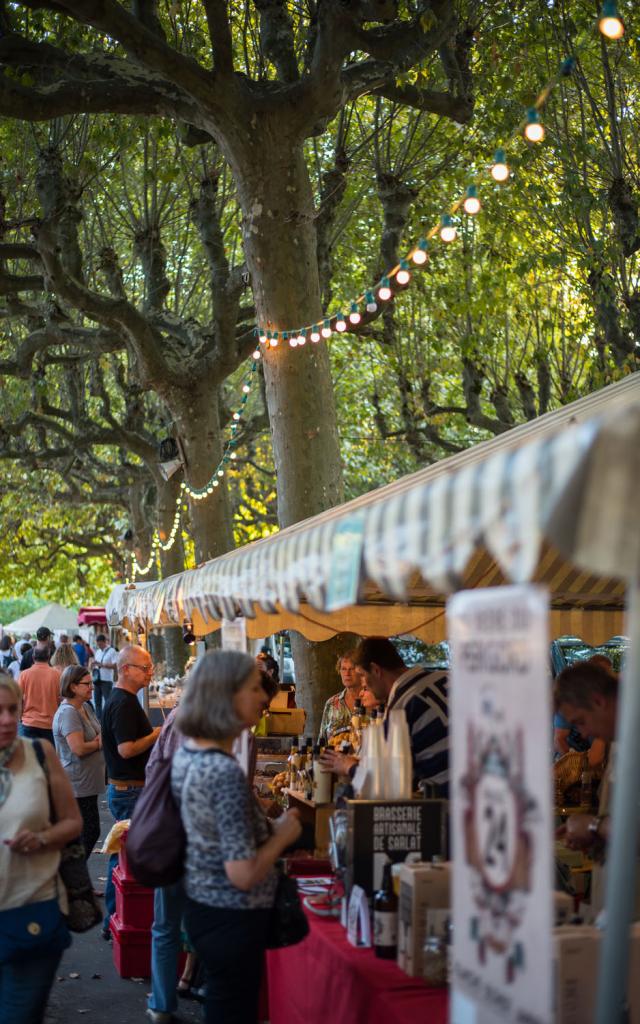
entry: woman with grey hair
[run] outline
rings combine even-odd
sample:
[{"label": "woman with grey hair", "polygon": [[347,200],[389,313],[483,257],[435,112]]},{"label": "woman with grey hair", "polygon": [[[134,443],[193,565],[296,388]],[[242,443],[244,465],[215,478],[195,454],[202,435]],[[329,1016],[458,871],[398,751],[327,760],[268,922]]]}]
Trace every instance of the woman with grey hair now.
[{"label": "woman with grey hair", "polygon": [[52,727],[56,751],[71,783],[83,820],[82,840],[85,850],[85,858],[88,859],[100,835],[98,796],[105,792],[105,764],[102,748],[100,724],[89,702],[93,692],[91,675],[86,667],[75,664],[66,667],[61,676],[61,695],[63,699],[54,717]]},{"label": "woman with grey hair", "polygon": [[230,751],[241,730],[257,725],[267,700],[255,659],[236,651],[213,651],[198,661],[189,675],[175,723],[186,740],[173,759],[172,788],[180,809],[187,840],[184,881],[187,897],[185,920],[187,933],[205,969],[207,984],[205,1019],[208,1024],[255,1024],[256,1020],[269,913],[273,905],[277,879],[274,863],[299,836],[302,828],[295,810],[283,816],[272,834],[245,775]]}]

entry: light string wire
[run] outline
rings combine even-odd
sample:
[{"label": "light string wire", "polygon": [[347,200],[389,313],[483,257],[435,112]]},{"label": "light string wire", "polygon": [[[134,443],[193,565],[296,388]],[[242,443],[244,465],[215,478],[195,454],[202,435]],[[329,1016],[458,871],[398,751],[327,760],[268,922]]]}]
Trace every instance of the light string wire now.
[{"label": "light string wire", "polygon": [[[380,315],[385,305],[411,282],[411,265],[422,269],[429,260],[429,243],[437,234],[445,244],[455,241],[458,233],[453,219],[461,208],[469,216],[476,216],[482,208],[477,190],[486,179],[486,171],[479,171],[470,181],[463,192],[440,218],[395,266],[387,270],[375,284],[350,302],[350,312],[346,318],[342,312],[326,314],[316,323],[292,330],[275,331],[256,326],[254,333],[261,345],[276,348],[281,340],[293,348],[304,345],[309,337],[312,343],[330,339],[334,332],[356,334],[358,326],[367,324]],[[231,436],[227,442],[220,461],[203,487],[196,489],[183,480],[177,499],[173,522],[167,541],[163,543],[158,528],[154,530],[148,562],[143,567],[138,564],[135,553],[131,552],[131,578],[129,582],[135,582],[136,576],[148,575],[156,561],[160,567],[160,553],[170,551],[175,544],[180,526],[184,496],[199,501],[214,493],[225,473],[226,466],[236,458],[236,437],[261,354],[258,347],[252,354],[250,368],[242,383],[243,394],[240,406],[232,415]],[[552,92],[562,80],[570,77],[576,65],[577,57],[592,39],[592,28],[584,30],[577,36],[572,53],[563,60],[557,72],[540,91],[535,101],[504,144],[497,148],[488,172],[498,184],[506,184],[512,175],[507,161],[506,147],[522,136],[532,145],[544,141],[545,131],[539,115]],[[605,0],[597,24],[599,30],[607,39],[618,40],[624,35],[624,24],[618,13],[617,4],[611,0]],[[367,316],[365,321],[359,307],[364,301]]]}]

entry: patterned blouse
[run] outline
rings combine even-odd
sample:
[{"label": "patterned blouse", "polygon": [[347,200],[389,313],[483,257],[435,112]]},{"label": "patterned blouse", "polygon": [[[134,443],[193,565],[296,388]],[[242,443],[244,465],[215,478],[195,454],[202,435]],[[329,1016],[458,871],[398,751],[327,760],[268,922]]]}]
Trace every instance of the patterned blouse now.
[{"label": "patterned blouse", "polygon": [[242,909],[269,908],[273,906],[277,877],[275,869],[271,869],[263,880],[247,892],[236,889],[228,879],[224,865],[226,861],[253,859],[257,850],[270,836],[265,817],[257,803],[241,767],[232,755],[213,749],[195,751],[183,745],[174,755],[172,766],[172,788],[174,797],[179,805],[187,839],[185,866],[185,889],[190,898],[207,906]]},{"label": "patterned blouse", "polygon": [[335,732],[341,729],[349,729],[351,722],[352,712],[347,705],[346,700],[347,689],[343,689],[340,693],[334,695],[327,700],[324,707],[319,734],[321,738],[324,734],[328,740]]}]

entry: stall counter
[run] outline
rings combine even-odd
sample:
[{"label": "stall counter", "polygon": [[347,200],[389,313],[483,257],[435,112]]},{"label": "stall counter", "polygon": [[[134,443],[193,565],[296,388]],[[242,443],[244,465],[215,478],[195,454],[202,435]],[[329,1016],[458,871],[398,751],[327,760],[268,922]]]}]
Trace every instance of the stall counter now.
[{"label": "stall counter", "polygon": [[345,931],[338,921],[309,914],[310,935],[300,945],[267,952],[267,963],[271,1024],[347,1024],[364,1021],[368,1024],[448,1024],[448,990],[430,988],[419,979],[410,978],[392,962],[376,958],[372,949],[356,949],[348,942]]}]

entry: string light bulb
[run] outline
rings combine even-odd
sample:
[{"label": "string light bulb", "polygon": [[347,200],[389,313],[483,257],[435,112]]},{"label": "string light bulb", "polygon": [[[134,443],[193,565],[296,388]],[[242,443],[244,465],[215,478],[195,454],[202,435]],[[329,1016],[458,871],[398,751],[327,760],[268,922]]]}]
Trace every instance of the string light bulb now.
[{"label": "string light bulb", "polygon": [[494,161],[490,172],[495,181],[499,183],[503,183],[507,181],[510,174],[510,170],[506,162],[506,156],[503,148],[498,148],[495,152]]},{"label": "string light bulb", "polygon": [[332,331],[330,325],[330,321],[326,318],[321,329],[321,334],[323,338],[327,339],[331,337]]},{"label": "string light bulb", "polygon": [[448,214],[443,214],[441,218],[440,229],[440,237],[443,242],[448,243],[455,241],[457,237],[457,230],[450,215]]},{"label": "string light bulb", "polygon": [[477,194],[477,189],[475,185],[469,185],[466,190],[465,198],[463,202],[463,210],[470,216],[474,216],[480,212],[481,204]]},{"label": "string light bulb", "polygon": [[375,313],[378,309],[373,292],[367,291],[365,295],[366,307],[366,311],[369,313]]},{"label": "string light bulb", "polygon": [[527,112],[526,124],[524,130],[524,135],[527,140],[532,143],[538,143],[543,141],[545,136],[545,130],[543,125],[540,120],[538,112],[535,108],[530,108]]},{"label": "string light bulb", "polygon": [[384,302],[390,300],[393,294],[391,289],[390,284],[389,278],[385,276],[381,280],[380,286],[379,286],[377,294],[379,299]]},{"label": "string light bulb", "polygon": [[427,260],[427,250],[428,244],[425,238],[419,240],[417,246],[411,255],[412,260],[417,266],[421,266],[425,264]]},{"label": "string light bulb", "polygon": [[335,326],[337,331],[342,333],[346,331],[347,327],[346,320],[341,312],[337,314],[336,322]]},{"label": "string light bulb", "polygon": [[248,394],[249,393],[251,389],[249,384],[248,383],[244,383],[242,387],[242,391],[246,394]]},{"label": "string light bulb", "polygon": [[298,344],[299,346],[303,346],[306,342],[307,338],[306,337],[306,333],[302,331],[301,331],[298,336]]},{"label": "string light bulb", "polygon": [[321,336],[320,332],[315,324],[311,331],[310,338],[313,343],[317,343],[321,340]]},{"label": "string light bulb", "polygon": [[271,348],[273,348],[277,347],[278,343],[278,332],[274,332],[269,342]]},{"label": "string light bulb", "polygon": [[396,281],[400,286],[404,286],[408,284],[411,278],[408,262],[403,258],[400,262],[400,267],[396,275]]},{"label": "string light bulb", "polygon": [[264,331],[260,331],[259,338],[259,343],[265,345],[268,339],[270,336],[268,332],[266,335]]},{"label": "string light bulb", "polygon": [[359,311],[358,305],[355,301],[351,305],[351,309],[348,318],[351,324],[355,326],[360,323],[361,319],[361,315]]},{"label": "string light bulb", "polygon": [[292,335],[289,339],[289,343],[291,347],[296,347],[298,344],[298,340],[297,336]]},{"label": "string light bulb", "polygon": [[600,31],[607,39],[614,40],[620,39],[624,34],[625,29],[624,24],[618,13],[617,6],[615,0],[604,0],[598,25]]},{"label": "string light bulb", "polygon": [[259,350],[255,349],[252,354],[252,358],[255,360],[259,360],[261,358],[261,354]]}]

